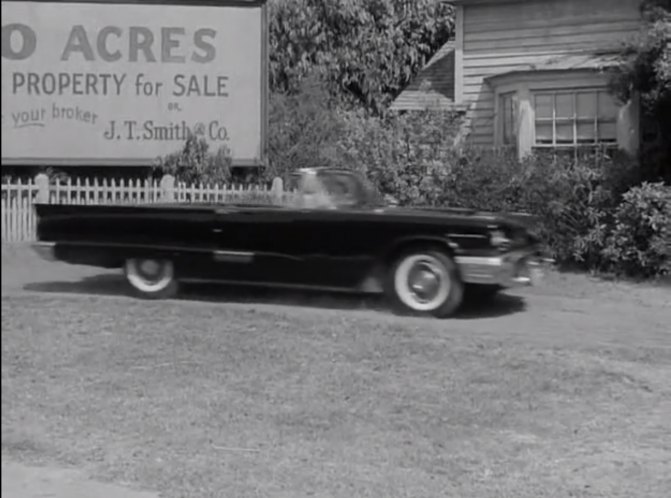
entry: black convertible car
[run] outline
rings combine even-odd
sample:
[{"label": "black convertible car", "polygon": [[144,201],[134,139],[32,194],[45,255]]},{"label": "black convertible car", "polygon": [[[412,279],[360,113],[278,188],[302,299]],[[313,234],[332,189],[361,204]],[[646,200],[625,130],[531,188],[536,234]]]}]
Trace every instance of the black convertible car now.
[{"label": "black convertible car", "polygon": [[348,170],[318,168],[300,170],[293,178],[294,206],[227,204],[208,205],[164,204],[140,205],[37,205],[37,252],[47,259],[108,268],[123,268],[129,284],[142,296],[158,299],[175,295],[179,282],[215,282],[385,293],[400,310],[439,317],[451,316],[461,305],[466,292],[485,297],[507,287],[532,284],[543,268],[539,241],[518,218],[464,209],[404,208],[389,205],[362,176]]}]

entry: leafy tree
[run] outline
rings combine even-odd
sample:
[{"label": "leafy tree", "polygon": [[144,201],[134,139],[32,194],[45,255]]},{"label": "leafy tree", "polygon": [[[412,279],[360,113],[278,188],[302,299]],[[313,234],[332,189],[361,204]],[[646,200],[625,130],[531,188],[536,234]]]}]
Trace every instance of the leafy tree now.
[{"label": "leafy tree", "polygon": [[634,92],[639,93],[643,119],[657,131],[658,139],[643,151],[645,164],[649,167],[648,175],[654,177],[662,177],[671,182],[671,0],[643,0],[641,7],[642,16],[645,24],[639,35],[626,44],[622,52],[622,64],[614,74],[613,85],[616,94],[623,100],[628,100]]},{"label": "leafy tree", "polygon": [[436,199],[442,195],[444,185],[432,178],[433,172],[446,172],[450,167],[450,160],[455,157],[454,144],[461,122],[458,116],[448,112],[426,110],[404,114],[389,113],[384,116],[371,116],[361,112],[348,112],[345,116],[346,132],[339,141],[339,151],[343,164],[362,172],[385,194],[392,194],[403,204],[441,204]]},{"label": "leafy tree", "polygon": [[156,177],[168,174],[173,175],[177,180],[192,184],[201,182],[206,184],[227,182],[230,178],[231,157],[230,150],[227,146],[222,146],[214,153],[210,152],[208,142],[201,136],[194,134],[190,134],[181,150],[156,159],[152,173]]},{"label": "leafy tree", "polygon": [[282,93],[296,93],[303,77],[316,72],[323,77],[331,94],[339,97],[342,103],[361,106],[373,111],[382,111],[385,107],[438,48],[448,40],[454,29],[454,8],[448,3],[435,0],[275,0],[270,5],[270,78],[272,91]]},{"label": "leafy tree", "polygon": [[269,167],[265,169],[264,174],[268,179],[276,176],[285,177],[287,173],[302,167],[327,166],[339,164],[337,157],[337,145],[344,131],[344,122],[332,99],[321,83],[321,79],[313,74],[302,80],[298,85],[298,92],[294,94],[274,93],[270,94],[269,118],[270,122],[268,146]]}]

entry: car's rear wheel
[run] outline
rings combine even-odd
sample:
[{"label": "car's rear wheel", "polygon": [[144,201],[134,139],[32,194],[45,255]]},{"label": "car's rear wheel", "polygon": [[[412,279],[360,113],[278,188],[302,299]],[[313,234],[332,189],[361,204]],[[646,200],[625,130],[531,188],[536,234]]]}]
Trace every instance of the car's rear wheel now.
[{"label": "car's rear wheel", "polygon": [[397,260],[388,276],[387,291],[397,309],[403,312],[422,315],[430,315],[441,318],[447,317],[455,313],[463,301],[464,285],[460,278],[456,264],[448,255],[441,251],[436,249],[419,250],[415,249],[405,253]]},{"label": "car's rear wheel", "polygon": [[142,297],[154,299],[168,298],[176,295],[178,290],[178,283],[175,277],[175,270],[172,261],[163,259],[131,258],[126,261],[125,268],[125,274],[128,281],[138,295]]}]

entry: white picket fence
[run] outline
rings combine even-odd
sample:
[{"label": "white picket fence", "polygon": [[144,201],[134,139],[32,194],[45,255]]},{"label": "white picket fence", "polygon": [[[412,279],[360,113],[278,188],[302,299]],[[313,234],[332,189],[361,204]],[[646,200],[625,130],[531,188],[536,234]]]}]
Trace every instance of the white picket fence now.
[{"label": "white picket fence", "polygon": [[166,175],[161,180],[95,179],[70,179],[60,182],[50,182],[46,174],[27,180],[3,181],[1,202],[2,212],[1,226],[2,242],[26,242],[36,240],[36,218],[33,204],[38,203],[92,205],[103,204],[124,204],[169,202],[192,203],[247,203],[264,205],[271,204],[283,204],[291,201],[292,194],[284,191],[281,179],[277,178],[273,181],[272,186],[231,184],[217,185],[194,184],[190,185],[175,181],[173,177]]},{"label": "white picket fence", "polygon": [[35,235],[36,216],[33,207],[33,202],[37,195],[38,189],[37,185],[33,182],[19,182],[7,184],[3,182],[2,186],[1,215],[1,226],[2,242],[14,242],[29,241],[34,239]]}]

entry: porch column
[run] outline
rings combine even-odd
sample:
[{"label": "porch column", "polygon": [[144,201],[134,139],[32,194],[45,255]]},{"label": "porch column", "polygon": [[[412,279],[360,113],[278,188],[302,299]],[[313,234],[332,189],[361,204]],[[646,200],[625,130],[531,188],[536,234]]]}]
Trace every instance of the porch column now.
[{"label": "porch column", "polygon": [[518,144],[517,143],[518,156],[520,160],[532,153],[534,140],[534,116],[531,93],[527,87],[518,88],[518,128],[517,132]]}]

